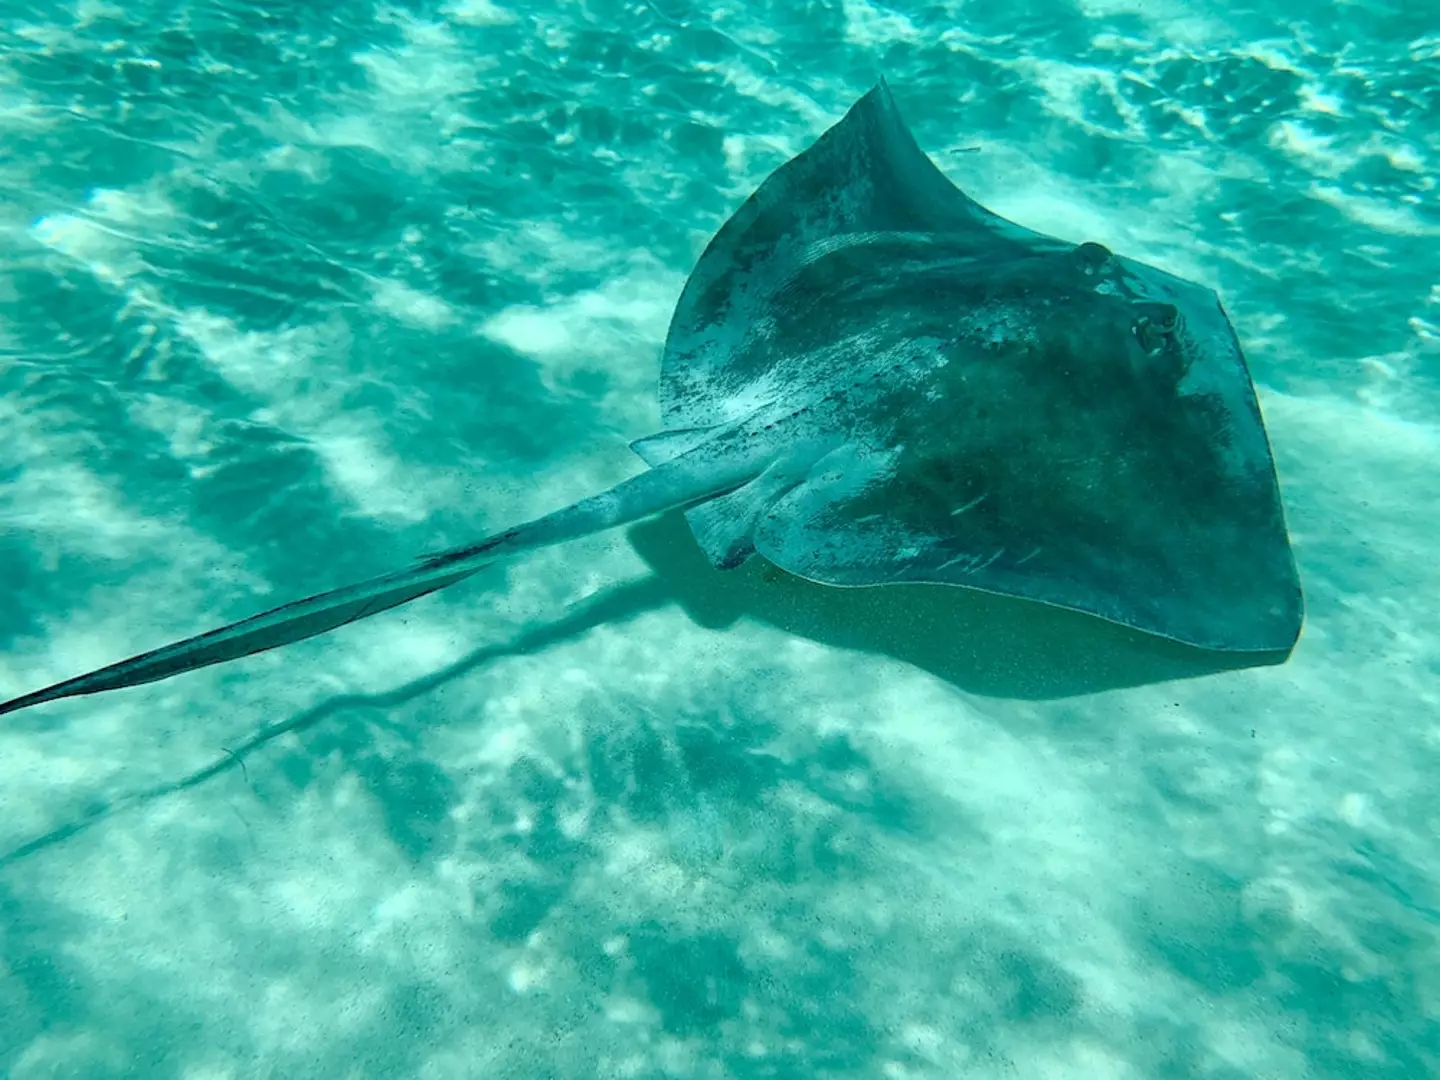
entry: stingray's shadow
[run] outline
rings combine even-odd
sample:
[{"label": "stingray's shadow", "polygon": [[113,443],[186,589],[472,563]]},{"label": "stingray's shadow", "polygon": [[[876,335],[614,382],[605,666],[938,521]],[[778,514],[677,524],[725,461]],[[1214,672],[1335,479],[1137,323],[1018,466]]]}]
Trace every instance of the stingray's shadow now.
[{"label": "stingray's shadow", "polygon": [[675,511],[632,528],[628,535],[635,549],[668,587],[669,595],[700,625],[724,629],[745,616],[824,644],[890,656],[933,674],[963,690],[985,696],[1036,700],[1067,697],[1283,662],[1289,653],[1226,654],[1197,649],[1081,614],[1026,601],[947,586],[911,585],[843,589],[818,585],[792,576],[757,558],[731,572],[712,569],[691,536],[683,515]]},{"label": "stingray's shadow", "polygon": [[246,759],[282,735],[303,732],[348,709],[384,710],[397,707],[503,657],[535,653],[604,624],[627,620],[673,601],[701,626],[726,629],[746,616],[828,645],[886,655],[927,671],[964,690],[985,696],[1030,699],[1065,697],[1280,662],[1286,654],[1224,654],[1207,652],[1043,605],[946,586],[902,586],[855,589],[833,589],[796,578],[757,558],[732,572],[712,569],[695,543],[682,515],[676,511],[631,528],[628,538],[655,574],[605,591],[555,621],[506,644],[479,648],[446,668],[381,694],[341,694],[305,711],[266,726],[204,766],[179,779],[92,804],[81,816],[0,856],[0,869],[126,811],[196,787],[230,770],[243,770]]}]

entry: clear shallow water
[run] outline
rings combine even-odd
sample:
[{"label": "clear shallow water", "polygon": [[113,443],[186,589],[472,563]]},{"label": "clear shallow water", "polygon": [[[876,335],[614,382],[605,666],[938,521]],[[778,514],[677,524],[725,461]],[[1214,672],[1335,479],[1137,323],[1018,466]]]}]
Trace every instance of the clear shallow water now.
[{"label": "clear shallow water", "polygon": [[968,4],[450,6],[13,6],[0,12],[0,576],[0,689],[6,696],[548,510],[637,470],[625,442],[655,428],[658,351],[680,285],[707,237],[751,189],[885,73],[923,146],[981,202],[1034,228],[1103,243],[1219,288],[1246,346],[1275,450],[1310,611],[1305,637],[1287,666],[1191,678],[1193,658],[1074,619],[983,599],[836,595],[749,570],[709,573],[673,521],[546,552],[391,616],[231,668],[7,717],[0,753],[0,1068],[14,1076],[1419,1077],[1436,1072],[1440,1030],[1435,561],[1440,301],[1440,37],[1426,5]]}]

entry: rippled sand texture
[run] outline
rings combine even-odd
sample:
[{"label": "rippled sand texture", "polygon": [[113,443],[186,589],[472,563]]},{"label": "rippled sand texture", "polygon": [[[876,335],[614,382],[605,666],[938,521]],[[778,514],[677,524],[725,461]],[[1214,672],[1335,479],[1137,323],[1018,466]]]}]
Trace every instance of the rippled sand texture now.
[{"label": "rippled sand texture", "polygon": [[0,738],[0,1073],[15,1077],[765,1077],[1404,1078],[1440,1071],[1439,692],[1436,460],[1440,452],[1440,37],[1425,3],[1213,5],[1106,0],[881,8],[863,3],[459,2],[454,5],[10,5],[0,17],[0,694],[3,698],[548,510],[639,469],[625,442],[654,428],[658,351],[678,289],[705,240],[754,185],[886,73],[921,142],[976,198],[1032,227],[1109,246],[1218,287],[1247,346],[1275,450],[1309,602],[1308,630],[1289,665],[1194,678],[1195,657],[1074,618],[957,593],[827,593],[752,567],[729,578],[706,569],[674,519],[547,552],[393,615],[233,667],[9,716]]}]

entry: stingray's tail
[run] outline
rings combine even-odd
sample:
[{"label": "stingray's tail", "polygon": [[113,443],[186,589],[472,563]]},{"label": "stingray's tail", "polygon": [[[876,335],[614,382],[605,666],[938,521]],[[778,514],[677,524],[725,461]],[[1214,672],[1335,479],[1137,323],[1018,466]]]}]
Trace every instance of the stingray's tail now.
[{"label": "stingray's tail", "polygon": [[303,599],[204,634],[174,643],[0,704],[0,715],[52,700],[139,685],[268,650],[320,634],[398,606],[465,579],[499,559],[618,526],[729,490],[744,482],[752,471],[741,467],[720,472],[688,455],[627,480],[609,491],[473,544],[425,557],[411,568]]}]

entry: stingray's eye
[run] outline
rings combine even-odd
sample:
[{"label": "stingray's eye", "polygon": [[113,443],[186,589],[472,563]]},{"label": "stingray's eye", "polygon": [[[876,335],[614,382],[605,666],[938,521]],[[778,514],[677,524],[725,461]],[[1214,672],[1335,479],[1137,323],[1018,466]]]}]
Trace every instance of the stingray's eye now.
[{"label": "stingray's eye", "polygon": [[1096,242],[1085,242],[1078,245],[1072,253],[1083,273],[1090,275],[1097,273],[1104,269],[1112,258],[1112,252],[1103,245]]},{"label": "stingray's eye", "polygon": [[1160,333],[1167,334],[1173,333],[1179,326],[1181,315],[1178,308],[1172,304],[1161,302],[1143,302],[1136,305],[1139,316],[1157,329]]},{"label": "stingray's eye", "polygon": [[1133,329],[1137,339],[1145,352],[1152,355],[1163,350],[1180,326],[1181,314],[1174,305],[1161,302],[1145,302],[1135,305],[1136,314]]}]

